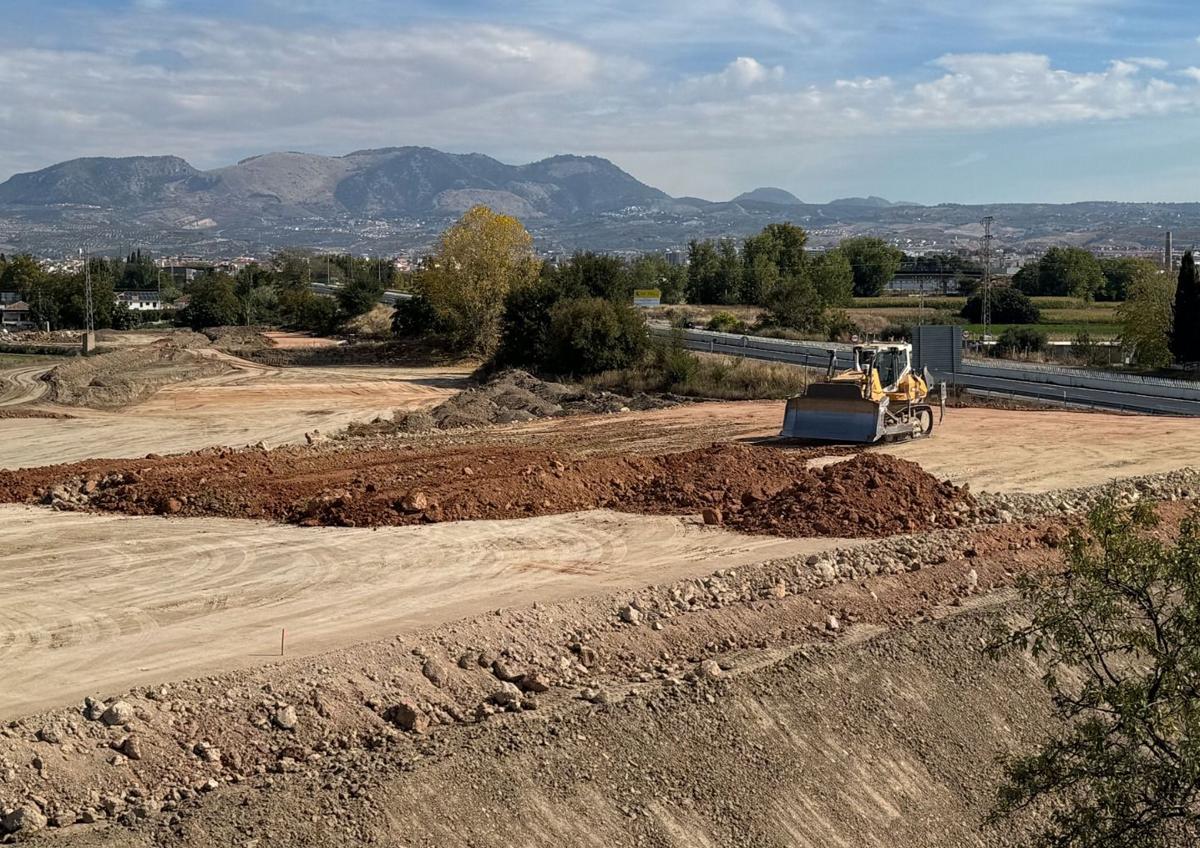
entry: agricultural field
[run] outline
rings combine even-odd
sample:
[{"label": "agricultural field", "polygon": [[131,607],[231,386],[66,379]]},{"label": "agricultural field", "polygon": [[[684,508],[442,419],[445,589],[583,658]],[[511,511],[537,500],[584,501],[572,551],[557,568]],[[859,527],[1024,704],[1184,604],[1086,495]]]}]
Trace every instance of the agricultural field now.
[{"label": "agricultural field", "polygon": [[[888,324],[944,323],[962,323],[959,313],[967,301],[965,297],[940,297],[887,296],[855,299],[853,307],[847,310],[852,319],[874,333]],[[1120,304],[1112,302],[1096,302],[1085,304],[1075,299],[1058,297],[1034,297],[1033,301],[1041,311],[1041,321],[1036,326],[1047,333],[1051,340],[1071,341],[1084,332],[1094,340],[1108,340],[1119,336],[1118,311]],[[982,324],[965,324],[963,329],[973,334],[982,333]],[[992,333],[1000,333],[1012,325],[992,324]]]}]

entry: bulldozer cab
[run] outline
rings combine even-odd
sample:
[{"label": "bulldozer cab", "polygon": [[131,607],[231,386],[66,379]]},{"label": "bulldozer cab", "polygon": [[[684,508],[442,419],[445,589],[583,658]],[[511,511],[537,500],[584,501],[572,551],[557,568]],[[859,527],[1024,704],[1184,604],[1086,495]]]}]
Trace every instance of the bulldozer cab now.
[{"label": "bulldozer cab", "polygon": [[873,370],[878,376],[881,385],[885,391],[893,391],[910,369],[909,348],[899,346],[883,347],[882,346],[856,348],[856,357],[860,363],[862,370],[869,371]]}]

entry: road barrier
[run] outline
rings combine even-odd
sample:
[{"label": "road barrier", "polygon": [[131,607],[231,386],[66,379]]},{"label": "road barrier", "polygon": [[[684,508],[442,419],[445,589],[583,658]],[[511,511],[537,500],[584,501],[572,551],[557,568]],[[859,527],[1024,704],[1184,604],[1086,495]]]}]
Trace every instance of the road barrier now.
[{"label": "road barrier", "polygon": [[[1200,416],[1200,383],[1117,373],[1012,362],[995,363],[976,360],[964,360],[956,373],[933,372],[936,379],[954,387],[997,395],[1075,406],[1150,414]],[[662,326],[650,326],[650,333],[657,337],[668,338],[678,332],[686,349],[820,368],[828,366],[830,351],[835,351],[838,369],[849,368],[853,363],[852,345],[788,340],[693,329],[677,330]]]}]

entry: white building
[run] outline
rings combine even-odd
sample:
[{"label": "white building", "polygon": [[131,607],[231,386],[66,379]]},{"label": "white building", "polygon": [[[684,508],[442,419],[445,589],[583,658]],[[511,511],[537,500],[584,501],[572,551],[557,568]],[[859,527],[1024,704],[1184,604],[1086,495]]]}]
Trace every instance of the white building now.
[{"label": "white building", "polygon": [[131,290],[115,292],[117,301],[126,305],[132,311],[160,311],[173,308],[173,305],[162,300],[161,293],[155,290],[143,291]]}]

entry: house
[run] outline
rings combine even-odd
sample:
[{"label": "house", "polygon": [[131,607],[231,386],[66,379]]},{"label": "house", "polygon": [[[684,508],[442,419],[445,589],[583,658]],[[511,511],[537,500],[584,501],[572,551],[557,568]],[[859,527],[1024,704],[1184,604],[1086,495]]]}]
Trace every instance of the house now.
[{"label": "house", "polygon": [[174,308],[172,304],[163,301],[161,293],[155,290],[125,290],[116,292],[116,298],[118,302],[126,305],[131,311],[160,311]]},{"label": "house", "polygon": [[20,300],[0,305],[0,327],[7,329],[31,329],[36,327],[33,321],[29,304]]}]

